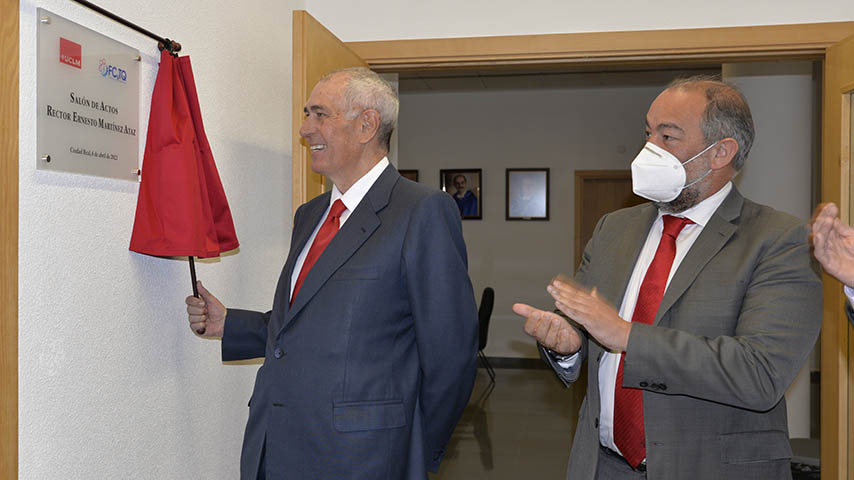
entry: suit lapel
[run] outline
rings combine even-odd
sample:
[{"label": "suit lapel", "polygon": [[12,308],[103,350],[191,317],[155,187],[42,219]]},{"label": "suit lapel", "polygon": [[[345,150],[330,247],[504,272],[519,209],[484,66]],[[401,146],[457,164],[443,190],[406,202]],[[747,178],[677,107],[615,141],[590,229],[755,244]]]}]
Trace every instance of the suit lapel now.
[{"label": "suit lapel", "polygon": [[727,243],[738,227],[731,222],[739,216],[743,205],[743,198],[734,186],[726,199],[712,216],[687,254],[678,267],[665,293],[653,324],[657,325],[663,316],[682,295],[694,281],[704,267]]},{"label": "suit lapel", "polygon": [[344,225],[330,242],[307,275],[293,304],[287,314],[282,328],[283,330],[317,293],[328,280],[361,246],[381,224],[377,213],[387,205],[393,186],[400,177],[396,169],[390,165],[383,172],[370,189],[354,211],[350,215]]},{"label": "suit lapel", "polygon": [[621,305],[627,286],[632,274],[639,255],[644,245],[650,229],[658,214],[658,209],[650,202],[644,206],[641,211],[626,224],[623,230],[624,234],[618,238],[615,246],[606,251],[619,252],[612,256],[613,268],[610,278],[619,280],[614,282],[607,282],[604,287],[600,285],[596,287],[606,294],[606,298],[610,299],[617,308]]},{"label": "suit lapel", "polygon": [[329,205],[329,199],[331,196],[331,191],[320,196],[316,201],[309,202],[306,206],[299,223],[294,225],[294,232],[289,254],[284,268],[285,276],[289,288],[287,293],[288,297],[284,300],[289,303],[290,286],[290,280],[293,274],[293,270],[297,259],[305,247],[309,238],[318,224]]}]

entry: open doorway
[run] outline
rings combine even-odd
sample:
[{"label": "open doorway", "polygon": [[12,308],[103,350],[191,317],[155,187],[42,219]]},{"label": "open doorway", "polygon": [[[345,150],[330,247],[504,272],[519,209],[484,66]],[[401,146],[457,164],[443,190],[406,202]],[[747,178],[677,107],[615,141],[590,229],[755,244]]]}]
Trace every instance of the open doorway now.
[{"label": "open doorway", "polygon": [[[419,181],[435,187],[440,186],[439,171],[445,169],[481,169],[483,218],[463,222],[475,292],[489,285],[497,291],[487,355],[496,358],[499,365],[529,365],[540,360],[533,342],[522,332],[520,323],[509,307],[517,301],[543,306],[552,304],[544,286],[557,273],[572,273],[574,266],[576,211],[575,172],[582,170],[626,170],[643,143],[643,119],[648,106],[665,85],[674,78],[695,75],[720,75],[742,86],[751,105],[758,130],[757,140],[744,171],[736,178],[736,186],[747,197],[807,220],[819,194],[820,65],[810,60],[797,62],[762,62],[655,68],[616,68],[567,71],[481,71],[442,73],[400,73],[401,105],[398,168],[418,171]],[[814,354],[788,393],[790,437],[801,439],[794,442],[796,461],[817,464],[819,455],[819,358]],[[505,222],[505,177],[507,168],[549,168],[551,220],[547,222]]]}]

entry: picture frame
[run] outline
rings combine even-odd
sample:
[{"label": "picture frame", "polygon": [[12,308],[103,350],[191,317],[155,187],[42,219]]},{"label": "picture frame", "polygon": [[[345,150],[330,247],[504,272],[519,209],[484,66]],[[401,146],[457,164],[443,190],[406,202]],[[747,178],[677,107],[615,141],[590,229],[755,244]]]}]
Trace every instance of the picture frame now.
[{"label": "picture frame", "polygon": [[411,169],[407,170],[399,170],[400,175],[414,182],[418,182],[419,175],[419,171],[416,169]]},{"label": "picture frame", "polygon": [[483,190],[482,185],[482,169],[440,169],[440,189],[447,193],[453,197],[460,211],[461,218],[465,220],[478,220],[482,219]]},{"label": "picture frame", "polygon": [[506,181],[506,200],[505,217],[507,221],[549,221],[549,168],[508,168],[505,175]]}]

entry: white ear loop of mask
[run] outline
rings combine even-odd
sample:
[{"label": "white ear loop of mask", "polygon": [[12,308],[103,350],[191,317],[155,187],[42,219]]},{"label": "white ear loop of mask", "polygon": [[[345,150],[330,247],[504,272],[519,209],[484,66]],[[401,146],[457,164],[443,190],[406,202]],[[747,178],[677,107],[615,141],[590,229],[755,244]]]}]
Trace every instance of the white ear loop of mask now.
[{"label": "white ear loop of mask", "polygon": [[[713,147],[719,143],[716,141],[694,156],[686,161],[681,163],[683,167],[688,163],[693,161],[698,158],[703,154]],[[681,189],[687,188],[693,185],[702,180],[711,173],[712,169],[710,167],[703,175],[691,182],[684,185]]]}]

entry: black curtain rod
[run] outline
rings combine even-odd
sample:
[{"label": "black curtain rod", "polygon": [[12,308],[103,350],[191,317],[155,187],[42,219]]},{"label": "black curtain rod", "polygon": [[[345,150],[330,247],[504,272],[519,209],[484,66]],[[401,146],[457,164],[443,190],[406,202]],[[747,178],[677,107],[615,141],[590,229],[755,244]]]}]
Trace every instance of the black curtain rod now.
[{"label": "black curtain rod", "polygon": [[77,3],[89,8],[136,31],[145,35],[158,41],[158,47],[160,50],[167,49],[173,54],[181,50],[181,44],[159,36],[116,15],[86,0],[71,0]]}]

